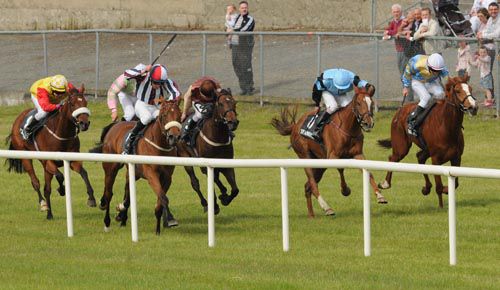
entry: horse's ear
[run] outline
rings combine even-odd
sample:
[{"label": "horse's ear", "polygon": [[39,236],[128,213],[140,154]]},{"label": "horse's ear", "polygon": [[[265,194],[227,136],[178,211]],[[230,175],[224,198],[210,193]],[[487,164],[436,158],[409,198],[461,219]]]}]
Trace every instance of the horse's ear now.
[{"label": "horse's ear", "polygon": [[462,78],[463,82],[468,82],[470,79],[470,74],[469,76],[468,72],[465,72],[464,76]]},{"label": "horse's ear", "polygon": [[226,89],[229,93],[230,94],[232,95],[231,87],[230,89],[229,87]]},{"label": "horse's ear", "polygon": [[82,95],[83,94],[85,90],[84,84],[82,83],[80,88],[79,91]]},{"label": "horse's ear", "polygon": [[454,77],[448,77],[448,80],[445,87],[446,91],[450,91],[456,83],[456,81]]}]

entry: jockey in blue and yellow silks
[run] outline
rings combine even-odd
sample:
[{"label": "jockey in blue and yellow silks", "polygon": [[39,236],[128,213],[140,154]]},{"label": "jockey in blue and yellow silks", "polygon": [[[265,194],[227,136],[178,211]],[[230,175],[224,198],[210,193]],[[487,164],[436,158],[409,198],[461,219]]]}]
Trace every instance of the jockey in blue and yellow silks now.
[{"label": "jockey in blue and yellow silks", "polygon": [[443,99],[445,94],[443,87],[441,83],[441,79],[447,80],[449,72],[445,65],[443,57],[439,53],[434,53],[429,56],[425,55],[416,55],[410,59],[402,76],[403,90],[403,96],[408,96],[410,85],[414,93],[420,100],[417,107],[410,115],[408,119],[408,133],[414,136],[417,136],[417,121],[421,118],[416,118],[428,108],[429,103],[432,98],[439,99]]}]

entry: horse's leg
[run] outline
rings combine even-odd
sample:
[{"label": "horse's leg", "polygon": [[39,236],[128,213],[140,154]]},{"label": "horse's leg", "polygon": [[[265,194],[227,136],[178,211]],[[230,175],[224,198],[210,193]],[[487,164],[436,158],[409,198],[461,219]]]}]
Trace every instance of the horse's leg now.
[{"label": "horse's leg", "polygon": [[109,231],[111,221],[109,213],[110,204],[112,199],[113,193],[113,185],[115,181],[116,176],[121,165],[117,163],[109,163],[105,162],[101,164],[105,172],[104,191],[102,198],[101,198],[99,207],[101,210],[105,210],[104,222],[105,226],[104,228],[105,232]]},{"label": "horse's leg", "polygon": [[[442,182],[441,177],[440,175],[435,175],[435,181],[436,189],[435,189],[438,196],[439,203],[439,207],[442,208],[443,208],[443,200],[442,196],[443,192],[443,186]],[[443,164],[442,160],[437,156],[432,156],[432,164],[435,165],[439,165]]]},{"label": "horse's leg", "polygon": [[307,181],[305,185],[305,195],[307,204],[308,214],[309,219],[314,217],[314,211],[312,206],[311,193],[317,198],[320,205],[325,212],[333,212],[330,214],[334,214],[332,209],[320,195],[318,188],[317,182],[316,181],[314,169],[310,168],[304,168],[307,177]]},{"label": "horse's leg", "polygon": [[150,166],[143,166],[143,176],[147,179],[149,184],[157,196],[157,200],[155,208],[155,215],[157,220],[156,225],[156,234],[159,235],[161,230],[160,225],[163,211],[166,207],[168,203],[166,196],[163,191],[162,185],[159,178],[159,174]]},{"label": "horse's leg", "polygon": [[[461,156],[459,156],[450,160],[451,166],[453,166],[460,167],[461,163]],[[455,188],[458,188],[459,184],[459,179],[457,176],[455,179]],[[447,194],[448,192],[448,190],[447,185],[444,189]]]},{"label": "horse's leg", "polygon": [[[412,145],[411,141],[407,138],[405,133],[403,132],[397,134],[391,133],[392,154],[388,157],[390,162],[398,162],[402,160],[408,153]],[[388,171],[386,175],[385,180],[378,184],[378,189],[389,189],[392,185],[392,171]]]},{"label": "horse's leg", "polygon": [[[333,210],[323,198],[319,192],[319,190],[317,190],[317,196],[314,192],[309,184],[309,182],[307,182],[305,186],[306,195],[311,196],[311,194],[315,194],[314,195],[317,199],[321,207],[324,211],[326,216],[327,215],[335,215],[335,213]],[[312,168],[313,176],[316,184],[319,184],[326,170],[326,168]],[[312,208],[312,203],[311,206]]]},{"label": "horse's leg", "polygon": [[196,176],[193,167],[189,166],[185,166],[184,168],[187,174],[189,175],[192,188],[194,189],[197,194],[200,200],[200,202],[204,210],[204,212],[207,212],[208,208],[207,209],[208,204],[202,193],[200,189],[199,179]]},{"label": "horse's leg", "polygon": [[57,189],[57,190],[60,195],[61,196],[65,196],[65,191],[64,176],[60,171],[59,169],[56,169],[54,176],[55,176],[57,181],[59,185],[59,186]]},{"label": "horse's leg", "polygon": [[234,198],[239,194],[239,189],[237,185],[236,180],[234,168],[221,168],[223,169],[219,169],[225,177],[231,187],[231,195],[228,196],[227,193],[225,196],[221,194],[218,199],[220,199],[222,204],[225,206],[229,205]]},{"label": "horse's leg", "polygon": [[124,193],[123,202],[118,204],[116,208],[118,212],[117,217],[116,215],[115,220],[120,222],[120,226],[124,227],[125,226],[128,219],[128,209],[130,206],[130,190],[128,176],[127,176],[125,185],[124,189]]},{"label": "horse's leg", "polygon": [[[421,164],[425,164],[426,160],[430,157],[429,152],[426,150],[422,150],[418,152],[417,151],[416,157],[417,155],[418,163]],[[432,183],[430,181],[428,174],[423,174],[425,181],[425,185],[422,189],[422,194],[424,195],[428,195],[430,192],[432,187]]]},{"label": "horse's leg", "polygon": [[37,193],[38,197],[38,202],[40,206],[40,210],[43,211],[47,211],[48,209],[47,205],[41,193],[40,188],[40,182],[38,178],[35,173],[31,159],[23,159],[22,162],[23,166],[25,170],[28,174],[31,180],[31,182],[32,186]]},{"label": "horse's leg", "polygon": [[50,196],[51,194],[51,182],[54,175],[57,170],[57,167],[53,161],[47,160],[49,161],[44,162],[44,175],[45,179],[44,192],[44,196],[47,203],[48,210],[47,211],[47,219],[51,220],[53,217],[51,206]]},{"label": "horse's leg", "polygon": [[96,207],[96,201],[94,195],[94,191],[90,183],[87,172],[84,168],[81,161],[74,161],[70,163],[71,169],[76,172],[79,173],[83,180],[86,186],[88,196],[87,205],[90,207]]},{"label": "horse's leg", "polygon": [[[370,184],[373,190],[376,197],[378,203],[381,204],[387,204],[388,202],[385,198],[381,193],[379,187],[377,185],[371,172],[369,172],[369,174]],[[365,158],[364,154],[360,154],[353,157],[356,159],[361,160],[365,160]]]},{"label": "horse's leg", "polygon": [[162,185],[163,196],[162,197],[162,203],[164,207],[163,214],[163,227],[173,227],[178,226],[178,222],[174,217],[172,213],[169,208],[169,203],[168,196],[166,195],[170,186],[172,181],[172,177],[171,174],[166,173],[168,174],[162,174],[161,178],[160,178]]},{"label": "horse's leg", "polygon": [[222,196],[227,196],[227,189],[221,181],[220,178],[220,173],[221,171],[217,169],[215,169],[214,172],[214,183],[216,184],[220,191]]}]

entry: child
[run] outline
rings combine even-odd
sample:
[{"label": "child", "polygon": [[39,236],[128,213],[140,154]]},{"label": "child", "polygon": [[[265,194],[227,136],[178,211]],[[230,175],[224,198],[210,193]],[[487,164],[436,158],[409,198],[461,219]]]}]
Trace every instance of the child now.
[{"label": "child", "polygon": [[480,55],[475,55],[473,62],[471,59],[471,64],[479,68],[480,72],[480,84],[485,90],[486,99],[483,104],[484,106],[489,107],[493,106],[494,102],[492,98],[493,80],[490,68],[491,59],[487,52],[486,48],[484,46],[480,46],[478,53]]},{"label": "child", "polygon": [[457,59],[458,59],[456,67],[456,71],[458,72],[458,76],[463,77],[466,73],[470,74],[470,64],[471,58],[470,47],[468,43],[464,41],[460,41],[459,43],[459,47],[457,51]]},{"label": "child", "polygon": [[[233,4],[226,6],[226,11],[225,22],[226,32],[230,33],[231,32],[233,31],[236,19],[238,15],[236,11],[236,8],[234,4]],[[231,41],[231,35],[228,35],[227,38],[227,44],[230,45]]]}]

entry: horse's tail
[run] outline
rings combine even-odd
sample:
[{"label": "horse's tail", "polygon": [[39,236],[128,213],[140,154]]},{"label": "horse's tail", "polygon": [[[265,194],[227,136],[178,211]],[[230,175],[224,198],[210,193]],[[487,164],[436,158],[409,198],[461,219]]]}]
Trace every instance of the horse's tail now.
[{"label": "horse's tail", "polygon": [[112,122],[104,127],[102,130],[99,142],[95,143],[96,147],[93,148],[88,151],[91,153],[102,153],[104,143],[104,139],[107,134],[112,127],[116,124],[117,124],[116,122]]},{"label": "horse's tail", "polygon": [[279,134],[284,136],[291,135],[292,129],[296,122],[297,110],[297,106],[296,106],[291,110],[287,107],[281,110],[280,117],[281,118],[273,117],[271,121],[271,125],[277,130]]},{"label": "horse's tail", "polygon": [[[24,168],[22,164],[22,160],[20,159],[8,158],[4,163],[9,165],[8,170],[10,172],[15,171],[13,172],[18,173],[20,174],[25,172]],[[5,142],[5,144],[9,144],[9,150],[15,150],[15,149],[12,143],[12,134],[10,134],[6,137]]]},{"label": "horse's tail", "polygon": [[392,148],[392,143],[390,138],[386,139],[382,139],[377,141],[378,145],[384,148],[388,149]]}]

